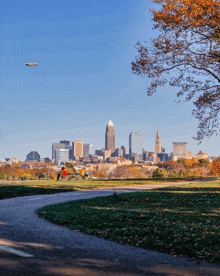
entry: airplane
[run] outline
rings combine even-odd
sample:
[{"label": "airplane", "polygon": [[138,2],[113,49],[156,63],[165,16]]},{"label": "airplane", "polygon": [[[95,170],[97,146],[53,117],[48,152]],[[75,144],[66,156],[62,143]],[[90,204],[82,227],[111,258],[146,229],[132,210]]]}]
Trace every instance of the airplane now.
[{"label": "airplane", "polygon": [[38,64],[36,63],[27,63],[24,65],[29,66],[38,66]]}]

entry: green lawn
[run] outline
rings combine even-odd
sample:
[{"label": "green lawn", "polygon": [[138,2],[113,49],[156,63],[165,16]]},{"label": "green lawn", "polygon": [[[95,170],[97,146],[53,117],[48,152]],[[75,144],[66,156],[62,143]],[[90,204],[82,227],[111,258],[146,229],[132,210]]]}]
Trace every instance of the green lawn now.
[{"label": "green lawn", "polygon": [[145,192],[133,193],[109,196],[104,198],[98,198],[87,200],[83,200],[45,207],[39,211],[39,215],[47,219],[56,224],[64,226],[72,229],[76,229],[89,234],[121,243],[181,256],[186,256],[207,261],[220,263],[220,181],[208,182],[193,184],[181,185]]},{"label": "green lawn", "polygon": [[76,181],[70,180],[72,181],[55,181],[51,180],[45,181],[36,181],[12,182],[0,183],[0,199],[10,198],[20,196],[34,195],[45,194],[58,193],[72,191],[79,191],[93,189],[100,189],[112,187],[119,187],[136,185],[151,184],[160,183],[166,181],[146,180],[120,180],[112,181],[90,180],[86,180],[80,179]]}]

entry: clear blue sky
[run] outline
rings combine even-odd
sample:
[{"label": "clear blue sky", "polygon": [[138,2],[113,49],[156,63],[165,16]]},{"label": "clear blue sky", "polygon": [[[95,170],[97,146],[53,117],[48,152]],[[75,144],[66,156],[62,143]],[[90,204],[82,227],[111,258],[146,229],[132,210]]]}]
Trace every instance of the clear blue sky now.
[{"label": "clear blue sky", "polygon": [[[200,149],[204,152],[215,156],[220,155],[220,143],[218,137],[207,139],[200,146],[192,137],[196,135],[198,122],[191,116],[192,103],[175,103],[176,98],[174,89],[168,86],[160,90],[152,97],[147,97],[146,88],[149,83],[148,79],[133,75],[131,71],[131,64],[136,54],[135,45],[137,41],[145,41],[157,35],[151,28],[152,24],[149,8],[154,8],[150,0],[82,0],[78,1],[66,0],[62,1],[58,0],[19,1],[11,0],[3,2],[0,9],[1,23],[1,46],[0,103],[0,117],[1,145],[0,158],[11,157],[17,157],[21,160],[25,160],[27,154],[31,151],[37,151],[43,157],[51,157],[51,144],[61,140],[80,141],[93,144],[93,150],[104,147],[105,124],[111,119],[115,127],[116,139],[116,148],[124,144],[128,149],[128,137],[130,132],[142,131],[145,149],[153,152],[157,128],[159,127],[163,146],[167,152],[172,152],[172,142],[188,142],[188,150],[197,153]],[[25,67],[26,62],[38,63],[38,67]]]}]

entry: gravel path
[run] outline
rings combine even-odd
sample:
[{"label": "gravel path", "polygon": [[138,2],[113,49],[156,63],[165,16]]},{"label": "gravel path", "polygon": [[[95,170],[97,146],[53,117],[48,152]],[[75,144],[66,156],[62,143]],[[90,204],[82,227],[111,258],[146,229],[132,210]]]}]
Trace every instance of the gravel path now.
[{"label": "gravel path", "polygon": [[[53,224],[38,217],[37,211],[44,206],[64,202],[82,199],[112,195],[114,190],[118,193],[123,193],[151,189],[173,185],[177,185],[181,183],[169,184],[130,186],[121,188],[75,192],[47,195],[31,196],[2,200],[0,202],[0,275],[15,276],[20,275],[49,275],[53,276],[62,275],[117,275],[121,276],[142,275],[156,275],[160,276],[167,275],[187,275],[191,276],[198,275],[220,275],[220,266],[192,260],[188,258],[178,257],[139,248],[124,245],[60,227]],[[21,257],[5,251],[3,249],[8,247],[16,249],[32,255],[34,257]]]}]

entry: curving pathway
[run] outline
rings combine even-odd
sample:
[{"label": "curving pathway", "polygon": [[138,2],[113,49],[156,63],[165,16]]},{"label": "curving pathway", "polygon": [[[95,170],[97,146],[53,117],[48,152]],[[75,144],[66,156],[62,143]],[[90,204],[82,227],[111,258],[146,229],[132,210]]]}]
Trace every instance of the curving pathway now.
[{"label": "curving pathway", "polygon": [[166,183],[168,184],[131,186],[127,187],[101,190],[95,190],[47,195],[31,196],[2,200],[0,202],[0,275],[26,276],[45,275],[82,275],[97,276],[102,275],[113,276],[132,276],[137,275],[166,276],[171,275],[186,276],[205,275],[209,276],[220,275],[220,266],[203,262],[194,261],[188,258],[176,257],[169,255],[130,246],[122,245],[118,243],[98,238],[85,234],[60,227],[53,224],[38,217],[37,211],[47,205],[82,199],[112,195],[114,190],[118,193],[124,193],[150,189],[181,184],[179,183]]}]

